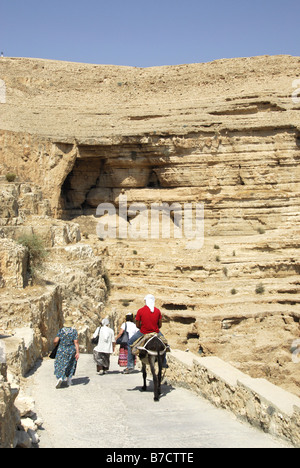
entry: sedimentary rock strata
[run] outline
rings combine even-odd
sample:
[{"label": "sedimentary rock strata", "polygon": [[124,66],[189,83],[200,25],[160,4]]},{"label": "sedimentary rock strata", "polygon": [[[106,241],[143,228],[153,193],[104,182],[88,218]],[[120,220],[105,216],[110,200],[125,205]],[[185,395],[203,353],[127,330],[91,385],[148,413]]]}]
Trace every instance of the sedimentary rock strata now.
[{"label": "sedimentary rock strata", "polygon": [[[236,200],[241,210],[256,203],[275,200],[274,209],[281,206],[297,192],[299,180],[297,161],[299,154],[299,103],[292,99],[293,83],[299,72],[299,61],[298,57],[276,56],[219,61],[208,63],[144,69],[64,63],[40,60],[3,58],[0,63],[0,75],[6,86],[6,103],[1,105],[1,163],[4,170],[15,170],[20,175],[42,183],[45,195],[51,199],[52,209],[75,210],[94,210],[98,203],[104,200],[117,200],[120,189],[135,190],[132,198],[144,198],[149,187],[171,192],[167,195],[175,200],[199,198],[221,210],[228,199]],[[229,207],[236,210],[237,204]]]}]

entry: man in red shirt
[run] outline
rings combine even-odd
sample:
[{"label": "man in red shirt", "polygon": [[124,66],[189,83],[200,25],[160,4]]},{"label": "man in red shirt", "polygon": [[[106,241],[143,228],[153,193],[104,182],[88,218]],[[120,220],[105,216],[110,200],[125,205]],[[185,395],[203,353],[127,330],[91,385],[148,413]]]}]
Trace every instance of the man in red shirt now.
[{"label": "man in red shirt", "polygon": [[[146,305],[142,308],[138,310],[136,317],[136,325],[140,329],[136,334],[132,336],[128,343],[128,364],[127,369],[125,369],[123,373],[127,374],[132,372],[134,369],[134,356],[132,355],[131,346],[136,340],[146,334],[153,333],[157,333],[162,336],[160,329],[162,326],[162,317],[161,313],[159,309],[155,307],[155,298],[151,295],[147,295],[145,298]],[[164,359],[163,367],[166,367],[166,362]]]},{"label": "man in red shirt", "polygon": [[136,324],[142,334],[145,335],[153,332],[158,333],[162,325],[162,316],[160,310],[155,307],[153,313],[146,304],[142,309],[139,309],[136,316]]}]

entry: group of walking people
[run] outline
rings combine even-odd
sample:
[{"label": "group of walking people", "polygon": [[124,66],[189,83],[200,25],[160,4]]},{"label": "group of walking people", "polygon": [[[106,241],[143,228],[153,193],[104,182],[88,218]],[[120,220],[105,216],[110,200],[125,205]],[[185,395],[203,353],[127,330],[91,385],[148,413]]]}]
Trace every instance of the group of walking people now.
[{"label": "group of walking people", "polygon": [[[162,316],[160,310],[155,307],[155,299],[153,295],[147,295],[145,298],[145,306],[138,310],[134,324],[134,317],[132,313],[128,313],[116,337],[114,332],[110,325],[108,318],[103,319],[101,325],[95,331],[93,335],[93,341],[95,345],[93,353],[96,366],[96,370],[99,375],[103,375],[110,369],[110,356],[114,352],[118,340],[122,337],[124,333],[128,333],[128,342],[120,344],[119,358],[118,363],[120,367],[125,368],[123,373],[128,374],[134,371],[136,357],[132,354],[131,345],[144,335],[151,333],[157,333],[161,335],[160,329],[162,325]],[[72,378],[76,372],[77,362],[79,358],[79,349],[78,334],[77,330],[73,327],[70,319],[66,319],[64,326],[58,333],[53,343],[57,348],[54,367],[54,373],[57,379],[56,388],[60,388],[63,382],[66,382],[68,386],[72,384]],[[166,361],[162,364],[166,367]]]},{"label": "group of walking people", "polygon": [[[134,318],[132,312],[126,315],[125,321],[120,328],[119,334],[115,337],[114,331],[110,327],[109,320],[106,318],[102,320],[102,326],[97,328],[93,336],[93,340],[98,340],[93,352],[97,368],[97,372],[99,375],[103,375],[109,370],[110,364],[110,356],[115,350],[118,339],[122,337],[125,332],[130,340],[139,330],[134,322]],[[120,344],[119,358],[118,363],[120,367],[127,367],[128,359],[128,339],[127,343],[124,342]]]}]

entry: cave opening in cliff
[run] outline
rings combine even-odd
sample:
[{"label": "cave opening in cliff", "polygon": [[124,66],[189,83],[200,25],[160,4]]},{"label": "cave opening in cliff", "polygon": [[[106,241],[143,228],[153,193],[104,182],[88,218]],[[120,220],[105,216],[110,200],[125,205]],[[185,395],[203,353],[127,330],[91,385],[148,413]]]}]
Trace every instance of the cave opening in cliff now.
[{"label": "cave opening in cliff", "polygon": [[155,171],[153,169],[152,172],[151,172],[147,186],[147,188],[159,188],[161,187],[159,179]]},{"label": "cave opening in cliff", "polygon": [[129,143],[103,146],[97,145],[83,145],[78,147],[78,156],[73,166],[67,175],[61,188],[60,208],[62,217],[69,219],[84,215],[96,215],[97,207],[102,203],[112,203],[118,208],[117,199],[124,192],[131,194],[134,201],[144,202],[145,190],[165,188],[161,173],[163,164],[167,163],[165,146],[154,146],[150,143],[142,143],[134,141]]},{"label": "cave opening in cliff", "polygon": [[94,158],[88,157],[90,158],[78,158],[75,163],[71,171],[67,176],[61,188],[61,207],[66,217],[71,217],[85,214],[86,209],[88,209],[87,196],[91,189],[97,186],[97,182],[100,176],[103,163],[101,159]]}]

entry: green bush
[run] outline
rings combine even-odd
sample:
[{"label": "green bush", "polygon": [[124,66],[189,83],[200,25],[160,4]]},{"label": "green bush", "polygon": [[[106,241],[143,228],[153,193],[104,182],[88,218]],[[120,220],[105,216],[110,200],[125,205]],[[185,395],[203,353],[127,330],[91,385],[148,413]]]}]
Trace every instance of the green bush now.
[{"label": "green bush", "polygon": [[29,257],[29,265],[28,269],[31,274],[34,274],[35,270],[39,270],[42,269],[43,260],[44,261],[48,254],[45,248],[44,242],[42,238],[34,234],[25,234],[18,239],[18,243],[22,245],[28,249]]},{"label": "green bush", "polygon": [[17,177],[15,173],[10,173],[6,174],[6,180],[9,182],[14,182],[16,178]]},{"label": "green bush", "polygon": [[261,283],[257,285],[256,290],[255,289],[256,294],[263,294],[265,291],[265,289],[262,283]]}]

